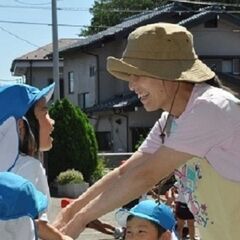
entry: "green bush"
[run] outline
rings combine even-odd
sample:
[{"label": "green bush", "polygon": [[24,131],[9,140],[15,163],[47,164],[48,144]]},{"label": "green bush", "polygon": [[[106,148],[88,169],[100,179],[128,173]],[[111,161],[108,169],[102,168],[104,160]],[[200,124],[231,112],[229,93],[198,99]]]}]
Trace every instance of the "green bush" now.
[{"label": "green bush", "polygon": [[60,173],[57,177],[57,183],[61,184],[62,185],[70,183],[80,183],[84,182],[84,180],[83,176],[81,172],[74,169],[69,169],[65,171]]},{"label": "green bush", "polygon": [[92,184],[98,180],[105,174],[106,166],[104,161],[104,157],[98,157],[98,161],[97,166],[95,170],[91,176],[90,183]]},{"label": "green bush", "polygon": [[55,120],[54,131],[52,135],[54,139],[53,143],[53,147],[48,153],[48,178],[49,182],[53,182],[56,178],[59,173],[68,169],[72,169],[73,168],[82,172],[83,175],[86,182],[90,181],[92,175],[96,169],[98,165],[98,158],[97,154],[98,150],[97,143],[94,131],[92,126],[89,122],[87,117],[79,108],[70,103],[66,98],[62,100],[54,102],[56,103],[50,108],[50,116]]}]

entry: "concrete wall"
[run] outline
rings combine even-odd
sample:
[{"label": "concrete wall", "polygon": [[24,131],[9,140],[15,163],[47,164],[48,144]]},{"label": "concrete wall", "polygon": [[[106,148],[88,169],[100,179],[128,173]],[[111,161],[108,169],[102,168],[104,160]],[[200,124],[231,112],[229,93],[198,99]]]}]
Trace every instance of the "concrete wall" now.
[{"label": "concrete wall", "polygon": [[215,56],[230,55],[240,55],[240,31],[235,31],[237,27],[229,22],[226,21],[220,18],[218,24],[218,28],[205,28],[203,24],[197,26],[190,29],[194,37],[194,43],[196,51],[198,55],[211,55]]}]

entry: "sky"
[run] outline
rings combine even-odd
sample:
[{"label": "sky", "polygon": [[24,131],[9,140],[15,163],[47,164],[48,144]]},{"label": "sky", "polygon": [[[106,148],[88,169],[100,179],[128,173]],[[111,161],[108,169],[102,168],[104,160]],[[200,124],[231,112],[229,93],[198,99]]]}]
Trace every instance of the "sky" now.
[{"label": "sky", "polygon": [[[52,20],[51,0],[0,0],[0,55],[1,53],[0,62],[0,81],[3,82],[17,80],[11,74],[10,69],[12,61],[17,58],[40,47],[52,42],[52,27],[48,25],[51,24]],[[89,13],[89,9],[93,4],[95,0],[57,0],[57,8],[63,9],[57,11],[57,18],[58,24],[79,25],[74,27],[66,26],[58,26],[58,38],[77,38],[81,30],[81,26],[90,25],[92,15]],[[35,23],[43,23],[47,25],[40,25]]]}]

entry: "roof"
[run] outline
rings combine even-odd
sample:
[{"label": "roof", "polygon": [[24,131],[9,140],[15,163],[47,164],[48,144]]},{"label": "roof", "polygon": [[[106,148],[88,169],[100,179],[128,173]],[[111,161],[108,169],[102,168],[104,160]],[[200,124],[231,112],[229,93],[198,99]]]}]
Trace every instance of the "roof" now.
[{"label": "roof", "polygon": [[240,25],[240,18],[226,12],[226,6],[216,5],[211,5],[203,8],[200,5],[197,9],[195,4],[185,4],[177,2],[173,2],[165,5],[153,10],[152,12],[143,12],[139,14],[132,16],[121,23],[111,27],[105,30],[81,39],[70,46],[67,46],[61,49],[59,53],[63,53],[73,51],[96,44],[101,44],[105,42],[117,39],[121,36],[121,38],[127,37],[132,30],[139,26],[146,24],[153,23],[159,21],[166,21],[166,17],[173,16],[170,20],[171,22],[180,24],[187,27],[191,27],[199,24],[214,18],[218,13],[223,17],[229,21],[237,25]]},{"label": "roof", "polygon": [[[53,52],[52,47],[52,43],[50,43],[35,50],[24,55],[20,57],[15,59],[16,60],[46,60],[48,55]],[[79,37],[78,39],[59,39],[58,43],[59,47],[59,50],[63,49],[67,47],[69,47],[73,44],[79,41]]]},{"label": "roof", "polygon": [[[10,71],[13,72],[16,64],[18,62],[30,61],[31,60],[40,61],[49,60],[49,57],[52,53],[52,43],[50,43],[35,50],[13,60],[11,66]],[[58,43],[59,47],[59,50],[70,46],[80,40],[78,39],[70,39],[72,38],[67,39],[63,38],[64,39],[59,39]]]},{"label": "roof", "polygon": [[86,47],[90,45],[95,44],[98,42],[108,41],[112,39],[116,39],[117,37],[121,35],[121,37],[128,36],[129,32],[130,32],[137,27],[144,24],[156,22],[157,18],[159,22],[160,21],[159,17],[168,15],[173,14],[178,14],[179,11],[186,11],[190,10],[190,9],[178,3],[172,3],[165,5],[158,8],[150,12],[149,11],[140,13],[141,14],[134,15],[128,18],[124,21],[103,31],[97,33],[89,36],[85,38],[83,38],[71,46],[69,47],[63,48],[60,52],[72,51],[78,48]]},{"label": "roof", "polygon": [[209,6],[205,8],[202,8],[199,13],[196,13],[189,17],[177,23],[180,25],[190,28],[194,26],[198,25],[202,23],[210,20],[216,18],[216,16],[221,16],[221,18],[225,19],[237,25],[240,25],[240,18],[232,14],[226,12],[219,6]]},{"label": "roof", "polygon": [[98,112],[107,111],[126,111],[130,109],[132,109],[136,106],[140,106],[142,105],[136,94],[133,92],[129,92],[124,94],[115,95],[108,99],[104,101],[99,104],[89,108],[84,109],[85,112],[88,113]]}]

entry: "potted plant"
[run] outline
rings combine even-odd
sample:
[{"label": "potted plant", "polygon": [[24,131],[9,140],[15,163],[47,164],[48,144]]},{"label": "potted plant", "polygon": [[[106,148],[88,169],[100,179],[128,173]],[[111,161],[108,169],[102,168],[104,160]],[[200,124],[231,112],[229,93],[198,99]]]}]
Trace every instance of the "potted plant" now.
[{"label": "potted plant", "polygon": [[85,191],[86,191],[89,186],[90,185],[86,182],[85,182],[82,174],[80,171],[73,169],[69,169],[63,172],[62,172],[58,175],[56,180],[58,188],[58,195],[66,197],[75,198],[77,197]]}]

